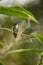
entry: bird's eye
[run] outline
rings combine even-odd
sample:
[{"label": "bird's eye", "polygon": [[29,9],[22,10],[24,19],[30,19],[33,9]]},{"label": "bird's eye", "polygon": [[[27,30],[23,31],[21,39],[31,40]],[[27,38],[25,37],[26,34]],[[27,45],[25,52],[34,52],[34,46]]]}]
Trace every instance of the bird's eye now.
[{"label": "bird's eye", "polygon": [[15,39],[17,37],[18,29],[18,24],[16,22],[13,27],[13,32]]}]

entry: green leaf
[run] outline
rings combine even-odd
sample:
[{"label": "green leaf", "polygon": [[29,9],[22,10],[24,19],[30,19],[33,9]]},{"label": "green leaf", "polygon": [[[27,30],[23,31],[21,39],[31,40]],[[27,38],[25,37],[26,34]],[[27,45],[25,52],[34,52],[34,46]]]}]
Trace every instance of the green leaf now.
[{"label": "green leaf", "polygon": [[33,34],[38,41],[42,44],[43,44],[43,36],[40,34],[36,34],[38,33],[34,34]]},{"label": "green leaf", "polygon": [[22,7],[19,6],[7,7],[0,6],[0,14],[3,14],[13,16],[20,18],[23,18],[28,20],[32,20],[38,23],[39,23],[35,18],[32,13],[26,10]]},{"label": "green leaf", "polygon": [[21,49],[17,50],[14,50],[7,53],[10,54],[17,53],[24,52],[30,52],[41,53],[41,51],[37,49]]},{"label": "green leaf", "polygon": [[14,10],[15,8],[15,10],[19,9],[18,10],[23,12],[28,15],[29,19],[34,21],[38,23],[39,23],[35,18],[33,14],[29,11],[28,11],[22,7],[18,6],[20,7],[16,6],[14,7],[10,7]]}]

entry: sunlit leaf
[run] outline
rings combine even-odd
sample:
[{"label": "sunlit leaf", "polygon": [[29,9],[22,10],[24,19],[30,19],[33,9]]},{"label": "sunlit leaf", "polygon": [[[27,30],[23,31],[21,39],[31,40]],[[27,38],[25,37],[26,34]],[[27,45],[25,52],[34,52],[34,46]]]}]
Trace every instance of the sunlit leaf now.
[{"label": "sunlit leaf", "polygon": [[42,44],[43,44],[43,36],[40,34],[36,34],[38,33],[34,34],[33,34],[38,41]]},{"label": "sunlit leaf", "polygon": [[32,20],[38,23],[39,23],[35,18],[32,13],[19,6],[7,7],[0,6],[0,14],[8,15],[13,16],[15,16],[19,18],[23,18],[28,20]]},{"label": "sunlit leaf", "polygon": [[28,11],[22,7],[18,6],[20,7],[16,6],[14,7],[10,7],[14,10],[15,8],[15,10],[19,9],[17,10],[24,12],[26,15],[27,13],[27,15],[29,19],[34,21],[38,23],[39,23],[35,18],[33,14],[29,11]]},{"label": "sunlit leaf", "polygon": [[26,52],[30,52],[41,53],[41,51],[37,49],[21,49],[17,50],[14,50],[7,53],[10,54],[15,53]]}]

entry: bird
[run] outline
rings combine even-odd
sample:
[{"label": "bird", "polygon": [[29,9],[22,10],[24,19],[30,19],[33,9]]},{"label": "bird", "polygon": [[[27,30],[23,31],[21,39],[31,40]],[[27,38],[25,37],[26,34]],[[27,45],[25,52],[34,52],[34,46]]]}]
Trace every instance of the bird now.
[{"label": "bird", "polygon": [[17,36],[19,26],[18,23],[15,23],[13,26],[13,32],[15,39]]}]

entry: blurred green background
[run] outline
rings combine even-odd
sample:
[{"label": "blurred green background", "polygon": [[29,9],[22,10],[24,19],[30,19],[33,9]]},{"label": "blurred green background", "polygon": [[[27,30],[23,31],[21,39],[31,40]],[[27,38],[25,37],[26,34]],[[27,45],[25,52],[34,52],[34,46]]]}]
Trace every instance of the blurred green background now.
[{"label": "blurred green background", "polygon": [[[25,52],[25,53],[16,53],[9,55],[6,57],[6,53],[11,50],[14,50],[14,49],[30,49],[30,48],[36,48],[39,49],[43,51],[43,45],[40,44],[40,42],[39,42],[34,37],[32,42],[30,42],[28,40],[24,38],[17,42],[17,43],[15,43],[15,38],[14,38],[14,35],[12,33],[8,31],[5,31],[5,30],[0,30],[0,63],[2,63],[3,65],[38,65],[40,61],[40,54],[34,53],[31,52],[29,53],[29,52]],[[36,18],[40,22],[40,25],[39,24],[37,24],[32,21],[31,21],[31,25],[29,29],[27,29],[26,31],[24,31],[24,34],[26,32],[26,34],[30,34],[30,32],[29,31],[32,30],[31,32],[33,31],[33,32],[35,31],[43,35],[43,0],[40,0],[40,3],[36,5],[33,5],[31,6],[28,3],[27,5],[23,6],[26,9],[33,13]],[[0,29],[1,27],[9,28],[12,29],[13,25],[15,23],[21,20],[17,18],[13,17],[12,16],[10,17],[10,16],[6,16],[6,15],[0,15]],[[40,64],[43,65],[43,64]],[[34,3],[33,3],[34,4]],[[29,7],[28,6],[29,6]],[[26,32],[27,31],[27,32]]]}]

